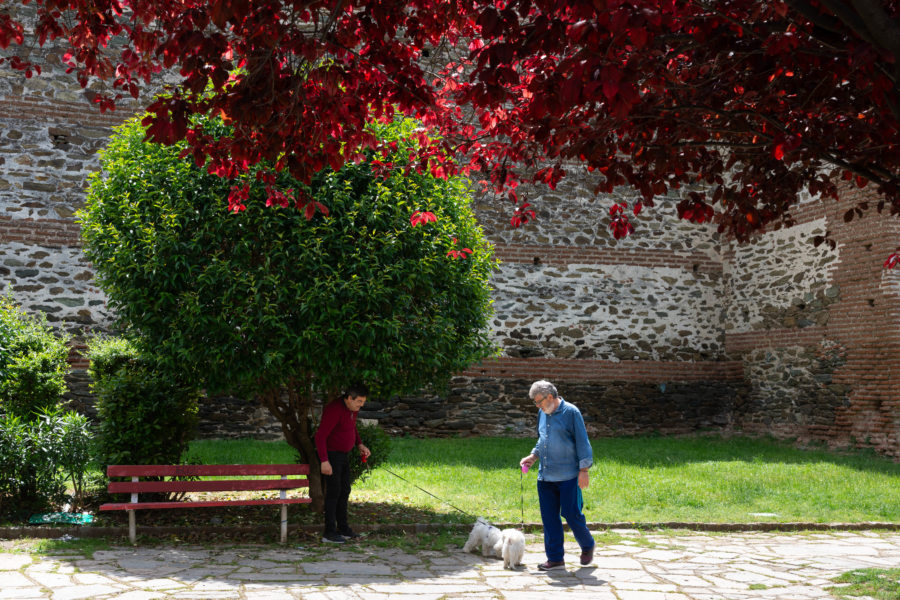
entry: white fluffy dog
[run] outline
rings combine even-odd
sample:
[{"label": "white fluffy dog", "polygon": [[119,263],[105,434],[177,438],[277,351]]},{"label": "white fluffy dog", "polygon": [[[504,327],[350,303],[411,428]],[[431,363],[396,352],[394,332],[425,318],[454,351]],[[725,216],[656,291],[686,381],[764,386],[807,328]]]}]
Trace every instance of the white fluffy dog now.
[{"label": "white fluffy dog", "polygon": [[466,543],[463,547],[463,551],[470,552],[481,546],[482,556],[487,557],[492,556],[504,559],[504,568],[513,568],[522,563],[525,547],[525,541],[524,534],[520,531],[512,528],[501,530],[491,524],[483,518],[478,517]]},{"label": "white fluffy dog", "polygon": [[517,529],[510,528],[501,530],[502,538],[501,555],[504,562],[504,568],[512,569],[521,564],[524,556],[525,548],[525,538],[523,532]]},{"label": "white fluffy dog", "polygon": [[484,557],[494,556],[497,557],[502,557],[502,535],[501,530],[491,524],[484,518],[478,517],[474,526],[470,533],[467,541],[463,547],[463,551],[470,552],[480,546]]}]

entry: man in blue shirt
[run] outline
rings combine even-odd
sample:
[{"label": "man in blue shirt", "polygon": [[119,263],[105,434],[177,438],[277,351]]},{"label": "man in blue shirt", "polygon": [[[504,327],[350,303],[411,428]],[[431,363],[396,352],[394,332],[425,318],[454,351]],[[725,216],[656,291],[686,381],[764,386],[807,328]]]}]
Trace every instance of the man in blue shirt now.
[{"label": "man in blue shirt", "polygon": [[537,566],[539,570],[546,571],[564,567],[564,535],[560,514],[565,518],[582,550],[580,561],[581,565],[588,565],[593,560],[594,540],[587,527],[583,509],[581,490],[587,488],[589,483],[588,470],[592,464],[592,451],[582,416],[577,407],[558,396],[555,386],[544,380],[533,383],[528,395],[540,410],[538,425],[538,441],[531,453],[520,461],[520,466],[525,470],[540,460],[537,488],[544,532],[545,552],[548,560]]}]

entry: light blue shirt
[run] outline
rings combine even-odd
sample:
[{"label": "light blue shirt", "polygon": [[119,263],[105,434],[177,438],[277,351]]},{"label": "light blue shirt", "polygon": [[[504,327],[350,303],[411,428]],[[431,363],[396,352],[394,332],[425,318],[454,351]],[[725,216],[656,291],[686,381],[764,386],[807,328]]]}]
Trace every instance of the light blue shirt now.
[{"label": "light blue shirt", "polygon": [[592,464],[592,451],[582,415],[577,407],[559,397],[560,404],[553,413],[548,415],[539,410],[538,431],[539,438],[531,454],[539,456],[540,464],[538,479],[546,481],[564,481],[576,478],[580,469],[589,468]]}]

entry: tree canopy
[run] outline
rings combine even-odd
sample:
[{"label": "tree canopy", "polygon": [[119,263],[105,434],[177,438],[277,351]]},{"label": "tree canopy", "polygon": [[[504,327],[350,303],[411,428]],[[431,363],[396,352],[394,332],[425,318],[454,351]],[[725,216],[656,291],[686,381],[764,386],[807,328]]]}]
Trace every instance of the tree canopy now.
[{"label": "tree canopy", "polygon": [[[80,213],[86,253],[124,331],[156,357],[157,369],[178,374],[212,391],[253,393],[280,420],[287,440],[311,466],[313,503],[321,500],[318,465],[311,437],[310,409],[315,395],[332,400],[351,382],[367,382],[376,397],[384,398],[448,382],[453,374],[494,353],[489,321],[492,314],[489,277],[494,265],[493,250],[473,218],[467,181],[459,177],[439,178],[403,169],[417,124],[409,121],[372,127],[372,134],[397,150],[387,158],[395,167],[376,176],[370,163],[345,164],[340,171],[322,170],[306,185],[283,174],[275,181],[249,174],[239,182],[241,199],[229,198],[230,181],[211,174],[182,155],[186,141],[169,147],[144,141],[146,130],[136,119],[120,127],[101,156],[101,171],[92,176],[85,208]],[[290,196],[302,192],[324,207],[309,216],[290,207]],[[206,130],[225,135],[229,128],[221,123],[206,123]]]},{"label": "tree canopy", "polygon": [[[874,188],[878,208],[900,213],[900,96],[900,4],[894,0],[605,0],[556,2],[549,0],[318,0],[301,2],[281,0],[36,0],[37,20],[27,28],[20,17],[25,2],[5,2],[0,17],[0,47],[57,38],[67,50],[64,59],[85,86],[93,77],[111,81],[117,94],[139,95],[142,87],[164,68],[176,69],[182,78],[169,95],[152,101],[147,122],[150,139],[167,144],[186,141],[197,163],[222,176],[235,177],[263,161],[307,184],[325,165],[336,169],[383,145],[365,125],[398,112],[421,119],[434,134],[420,133],[416,167],[441,177],[474,170],[484,182],[516,204],[512,225],[526,223],[535,212],[515,188],[524,179],[555,185],[574,161],[599,174],[598,192],[626,184],[636,190],[632,205],[613,207],[611,228],[617,237],[631,232],[628,215],[674,189],[687,189],[678,207],[680,217],[696,222],[714,221],[741,240],[771,224],[790,223],[789,210],[803,192],[835,198],[842,179]],[[228,136],[216,137],[190,121],[191,114],[222,116],[233,128]],[[29,76],[41,67],[18,55],[9,62]],[[115,106],[114,94],[94,98],[104,110]],[[298,197],[297,205],[308,208],[310,198]]]},{"label": "tree canopy", "polygon": [[[311,377],[323,392],[338,390],[353,381],[366,381],[377,393],[403,393],[449,379],[450,375],[491,354],[489,276],[494,264],[493,251],[472,216],[466,180],[405,173],[399,167],[386,179],[374,176],[369,163],[346,164],[341,171],[320,171],[308,187],[285,175],[276,184],[284,197],[300,189],[329,208],[310,218],[285,206],[265,207],[270,185],[249,175],[241,187],[248,198],[243,211],[228,210],[229,182],[206,172],[179,155],[185,143],[169,147],[143,141],[145,129],[134,119],[119,129],[102,155],[100,172],[92,176],[86,205],[80,215],[86,252],[123,328],[135,332],[175,369],[195,365],[196,377],[212,389],[263,391],[282,385],[289,379]],[[412,123],[379,127],[378,136],[398,145],[396,163],[401,163]]]}]

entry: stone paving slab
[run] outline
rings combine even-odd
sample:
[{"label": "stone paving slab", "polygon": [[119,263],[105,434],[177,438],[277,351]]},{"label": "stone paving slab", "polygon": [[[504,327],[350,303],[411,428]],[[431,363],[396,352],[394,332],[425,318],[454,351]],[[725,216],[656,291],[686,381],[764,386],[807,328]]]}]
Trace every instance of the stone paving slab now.
[{"label": "stone paving slab", "polygon": [[573,541],[566,544],[568,568],[543,574],[535,566],[544,560],[541,536],[529,534],[524,566],[506,571],[499,559],[487,559],[460,550],[409,552],[362,542],[339,548],[217,545],[212,547],[178,546],[115,547],[84,556],[76,552],[46,556],[10,551],[0,544],[0,600],[158,600],[456,600],[541,600],[561,598],[576,600],[814,600],[834,599],[828,591],[833,577],[851,569],[873,567],[900,567],[900,533],[864,531],[813,533],[735,532],[722,533],[618,531],[621,541],[598,546],[593,564],[583,568],[576,563],[579,550]]}]

